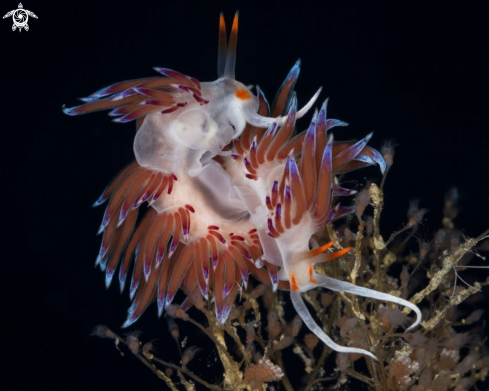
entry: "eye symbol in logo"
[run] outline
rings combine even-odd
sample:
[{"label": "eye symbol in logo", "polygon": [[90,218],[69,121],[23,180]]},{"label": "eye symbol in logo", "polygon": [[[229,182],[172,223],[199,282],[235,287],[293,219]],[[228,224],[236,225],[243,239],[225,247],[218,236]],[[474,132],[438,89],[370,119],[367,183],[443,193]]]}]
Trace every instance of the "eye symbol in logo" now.
[{"label": "eye symbol in logo", "polygon": [[12,30],[14,31],[18,28],[20,33],[23,27],[27,31],[30,29],[27,23],[29,16],[38,19],[37,15],[36,15],[31,11],[24,9],[22,3],[19,3],[18,8],[9,12],[3,16],[3,19],[8,18],[6,17],[12,16],[13,21]]}]

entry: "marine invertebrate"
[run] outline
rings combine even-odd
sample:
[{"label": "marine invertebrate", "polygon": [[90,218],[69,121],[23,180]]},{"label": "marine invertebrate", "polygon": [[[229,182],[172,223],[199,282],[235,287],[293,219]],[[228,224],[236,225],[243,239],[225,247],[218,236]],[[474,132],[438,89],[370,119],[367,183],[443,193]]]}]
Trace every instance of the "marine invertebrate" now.
[{"label": "marine invertebrate", "polygon": [[[327,101],[314,114],[307,130],[294,136],[295,123],[312,108],[321,90],[299,111],[294,90],[301,63],[296,63],[285,80],[270,109],[262,90],[255,96],[250,89],[235,79],[234,72],[238,25],[236,13],[228,45],[223,15],[220,20],[218,67],[218,80],[202,83],[193,78],[165,68],[155,68],[162,76],[120,82],[102,89],[84,99],[85,105],[64,109],[65,114],[76,115],[109,108],[117,122],[137,121],[137,131],[134,141],[135,161],[127,166],[113,181],[94,205],[109,201],[99,232],[104,234],[96,262],[106,274],[106,286],[111,285],[118,263],[121,291],[126,285],[130,263],[134,257],[134,267],[129,290],[132,300],[125,326],[133,324],[155,299],[160,316],[172,302],[179,288],[188,296],[176,314],[192,306],[203,307],[203,298],[213,297],[217,319],[222,323],[228,318],[239,289],[247,286],[249,274],[277,289],[289,290],[292,303],[305,324],[327,345],[339,352],[365,354],[377,360],[374,354],[362,348],[339,346],[315,323],[300,294],[318,287],[399,304],[416,312],[416,320],[407,331],[421,322],[421,313],[417,306],[399,297],[355,284],[330,277],[316,271],[315,266],[342,256],[350,251],[350,247],[332,250],[335,240],[330,232],[327,244],[321,245],[323,231],[331,222],[354,212],[354,208],[342,206],[336,199],[356,192],[339,186],[337,175],[377,163],[384,172],[386,165],[381,155],[367,144],[372,134],[356,142],[335,142],[331,128],[347,125],[342,121],[326,118]],[[139,207],[145,201],[152,207],[136,226]],[[363,191],[358,199],[363,208],[357,215],[360,219],[371,197]]]}]

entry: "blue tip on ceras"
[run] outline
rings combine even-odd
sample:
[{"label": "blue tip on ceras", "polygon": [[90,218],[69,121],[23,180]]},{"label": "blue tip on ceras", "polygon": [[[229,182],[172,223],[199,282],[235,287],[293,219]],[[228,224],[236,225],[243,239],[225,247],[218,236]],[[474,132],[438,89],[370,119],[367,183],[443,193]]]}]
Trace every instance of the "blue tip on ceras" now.
[{"label": "blue tip on ceras", "polygon": [[214,300],[215,307],[216,313],[216,317],[219,322],[219,323],[224,324],[227,317],[228,316],[225,316],[224,304],[223,302],[223,307],[221,308],[218,306],[216,301]]},{"label": "blue tip on ceras", "polygon": [[[140,275],[139,277],[136,281],[135,276],[135,271],[133,271],[132,278],[131,277],[130,291],[129,293],[131,301],[134,298],[136,291],[139,285],[140,279]],[[140,248],[141,241],[136,246],[134,253],[134,259],[137,259]]]},{"label": "blue tip on ceras", "polygon": [[67,108],[66,105],[63,105],[62,108],[63,113],[67,115],[73,116],[76,115],[75,110],[76,109],[81,106],[71,107],[73,108]]},{"label": "blue tip on ceras", "polygon": [[[373,132],[369,134],[364,138],[335,156],[335,158],[343,157],[347,157],[348,161],[354,160],[361,151],[366,145],[373,135]],[[337,167],[340,168],[342,167]]]},{"label": "blue tip on ceras", "polygon": [[329,101],[328,97],[323,103],[319,112],[317,119],[317,125],[319,128],[323,128],[325,133],[330,129],[337,126],[348,126],[348,123],[345,122],[340,120],[334,119],[327,119],[327,106]]},{"label": "blue tip on ceras", "polygon": [[[294,87],[296,83],[300,73],[301,61],[301,59],[299,58],[289,72],[284,81],[278,90],[278,92],[273,101],[273,106],[274,106],[279,93],[286,85],[292,85],[292,88],[290,88],[290,93],[293,94],[294,92]],[[290,99],[289,101],[289,105],[283,109],[286,112],[288,112],[290,107],[291,101]],[[282,115],[282,113],[279,114]]]},{"label": "blue tip on ceras", "polygon": [[332,171],[332,146],[334,141],[334,137],[332,133],[329,136],[326,146],[324,150],[321,162],[320,173],[320,177]]},{"label": "blue tip on ceras", "polygon": [[113,84],[107,87],[105,87],[97,91],[89,96],[88,99],[96,100],[96,99],[109,95],[110,95],[114,92],[110,92],[111,88],[120,83],[115,83],[117,84]]},{"label": "blue tip on ceras", "polygon": [[[379,152],[372,148],[370,148],[370,155],[364,154],[360,154],[360,152],[370,140],[373,136],[373,132],[369,133],[363,140],[361,140],[348,149],[352,149],[355,155],[353,160],[361,161],[370,164],[378,164],[382,174],[385,174],[386,164],[382,156]],[[342,153],[346,151],[345,149]]]},{"label": "blue tip on ceras", "polygon": [[272,288],[273,292],[277,291],[278,287],[278,281],[279,283],[278,276],[278,275],[276,271],[273,272],[269,271],[269,275],[272,283]]},{"label": "blue tip on ceras", "polygon": [[[317,123],[318,121],[318,127],[324,126],[325,132],[334,127],[341,126],[348,126],[348,123],[340,120],[334,119],[327,119],[327,106],[329,101],[328,97],[323,103],[321,109],[319,113]],[[371,152],[372,156],[364,154],[360,154],[356,156],[354,160],[362,161],[371,164],[378,164],[383,175],[386,168],[386,164],[381,154],[375,149],[371,148]],[[367,143],[373,135],[373,132],[363,140],[367,139]],[[355,193],[351,193],[351,195]]]},{"label": "blue tip on ceras", "polygon": [[77,98],[81,101],[87,103],[97,100],[96,98],[87,97],[83,97],[81,98]]},{"label": "blue tip on ceras", "polygon": [[164,311],[164,298],[162,299],[161,300],[160,295],[158,295],[157,302],[158,314],[158,318],[160,318]]},{"label": "blue tip on ceras", "polygon": [[92,207],[96,207],[99,206],[105,202],[108,198],[107,196],[105,199],[103,193],[92,205]]},{"label": "blue tip on ceras", "polygon": [[128,316],[126,320],[122,326],[120,327],[124,328],[128,327],[138,320],[141,314],[138,316],[133,316],[135,309],[138,303],[135,302],[137,301],[133,301],[133,302],[129,308],[128,311]]},{"label": "blue tip on ceras", "polygon": [[301,59],[299,58],[289,72],[283,84],[284,84],[288,81],[295,80],[299,77],[301,65]]},{"label": "blue tip on ceras", "polygon": [[231,311],[232,307],[234,301],[229,300],[225,300],[221,317],[221,322],[224,323],[225,323]]},{"label": "blue tip on ceras", "polygon": [[384,159],[380,153],[376,150],[372,148],[372,156],[369,156],[374,163],[378,164],[382,174],[384,174],[386,169],[386,163]]},{"label": "blue tip on ceras", "polygon": [[106,289],[109,289],[113,277],[116,269],[113,267],[108,267],[106,268],[105,281]]},{"label": "blue tip on ceras", "polygon": [[119,275],[118,280],[119,278],[120,293],[122,294],[124,290],[127,276],[128,269],[127,268],[123,268],[122,264],[119,270]]},{"label": "blue tip on ceras", "polygon": [[137,281],[134,280],[134,274],[131,281],[131,282],[129,295],[131,300],[133,300],[136,293],[137,289],[139,285],[139,280]]},{"label": "blue tip on ceras", "polygon": [[143,262],[143,268],[145,281],[148,282],[149,277],[151,273],[151,266],[152,268],[151,260],[152,262],[151,255],[149,258],[146,252],[144,253]]},{"label": "blue tip on ceras", "polygon": [[165,299],[165,306],[170,305],[172,302],[176,293],[176,292],[172,295],[168,295],[168,291]]}]

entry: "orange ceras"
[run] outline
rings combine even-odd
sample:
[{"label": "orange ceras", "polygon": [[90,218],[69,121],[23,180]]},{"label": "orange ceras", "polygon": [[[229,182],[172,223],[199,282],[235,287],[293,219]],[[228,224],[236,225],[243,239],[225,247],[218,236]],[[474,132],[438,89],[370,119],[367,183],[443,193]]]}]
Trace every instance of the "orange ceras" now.
[{"label": "orange ceras", "polygon": [[314,268],[313,270],[313,265],[311,265],[313,264],[309,265],[309,278],[310,282],[315,283],[316,283],[316,279],[313,278],[313,274]]}]

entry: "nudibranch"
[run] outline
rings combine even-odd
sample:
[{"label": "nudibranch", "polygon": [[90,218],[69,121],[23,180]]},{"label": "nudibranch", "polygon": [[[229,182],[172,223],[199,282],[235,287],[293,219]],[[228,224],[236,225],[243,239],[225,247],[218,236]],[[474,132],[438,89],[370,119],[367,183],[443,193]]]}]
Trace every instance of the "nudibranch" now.
[{"label": "nudibranch", "polygon": [[[104,234],[96,262],[105,273],[106,286],[110,285],[118,264],[121,291],[125,288],[131,261],[134,265],[129,289],[132,300],[124,326],[129,326],[138,319],[150,303],[156,300],[159,314],[171,303],[179,288],[188,296],[181,308],[186,309],[212,292],[217,318],[223,323],[227,318],[240,288],[246,286],[250,275],[276,289],[289,290],[294,307],[307,325],[321,340],[336,351],[376,356],[366,350],[341,346],[332,341],[315,322],[304,303],[300,293],[319,287],[399,304],[413,310],[418,318],[409,330],[420,324],[421,314],[417,306],[400,298],[316,273],[315,264],[338,258],[351,249],[331,251],[332,242],[320,246],[312,236],[332,222],[354,212],[354,207],[340,206],[336,199],[356,193],[337,184],[336,175],[377,163],[383,172],[385,163],[381,155],[367,144],[372,134],[357,142],[336,142],[331,129],[347,123],[326,117],[327,101],[315,112],[307,130],[295,134],[296,121],[313,106],[321,90],[299,111],[294,90],[300,68],[300,61],[295,64],[280,88],[271,107],[257,86],[257,95],[234,77],[238,23],[236,13],[228,44],[224,17],[220,17],[218,56],[218,80],[204,83],[169,69],[155,68],[162,76],[125,81],[106,87],[83,99],[84,105],[63,109],[67,115],[77,115],[110,108],[116,122],[136,121],[137,131],[134,141],[135,160],[117,175],[94,205],[108,202],[99,232]],[[150,207],[137,225],[139,205],[147,203]]]}]

